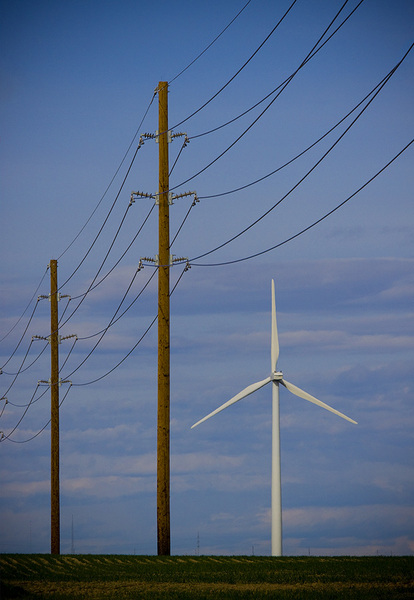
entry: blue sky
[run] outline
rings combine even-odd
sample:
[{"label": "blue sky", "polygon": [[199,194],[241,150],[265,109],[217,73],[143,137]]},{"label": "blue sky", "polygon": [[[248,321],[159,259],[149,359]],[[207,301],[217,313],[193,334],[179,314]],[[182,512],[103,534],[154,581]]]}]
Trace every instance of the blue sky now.
[{"label": "blue sky", "polygon": [[[49,552],[50,429],[28,442],[49,420],[49,391],[36,382],[49,379],[49,348],[31,336],[49,334],[49,303],[36,297],[49,292],[48,262],[57,258],[61,293],[73,298],[60,301],[61,334],[85,339],[63,341],[60,347],[61,376],[73,382],[61,408],[61,549],[70,552],[72,516],[76,552],[156,554],[156,324],[136,347],[157,312],[156,278],[150,265],[136,273],[140,258],[157,254],[158,220],[151,198],[139,199],[128,209],[131,191],[157,192],[158,148],[151,139],[141,147],[111,212],[141,134],[157,130],[157,100],[153,95],[159,81],[170,81],[169,120],[174,133],[185,132],[191,141],[181,153],[182,137],[170,145],[171,186],[176,194],[195,190],[201,201],[192,208],[171,251],[190,260],[191,268],[182,275],[182,263],[172,269],[171,327],[171,526],[173,554],[199,553],[224,554],[270,554],[270,502],[271,398],[267,387],[191,431],[191,425],[252,382],[265,378],[270,370],[270,284],[274,277],[281,351],[279,365],[286,378],[359,422],[356,427],[281,390],[283,540],[284,554],[413,554],[414,542],[412,434],[413,428],[413,146],[346,204],[303,235],[264,253],[300,232],[351,196],[411,142],[413,126],[413,51],[346,132],[367,101],[310,150],[272,176],[235,193],[220,195],[265,177],[304,151],[354,109],[400,61],[413,43],[414,5],[408,0],[365,0],[331,40],[302,68],[256,123],[252,125],[274,95],[238,120],[208,135],[201,135],[235,118],[266,96],[296,71],[344,2],[297,0],[285,19],[236,78],[204,108],[188,119],[229,81],[266,38],[292,2],[251,1],[235,21],[195,63],[182,72],[223,30],[247,2],[98,2],[4,1],[1,10],[1,245],[2,308],[0,322],[1,393],[9,400],[1,403],[0,429],[9,437],[1,441],[0,552]],[[193,201],[188,197],[176,200],[171,208],[171,238],[176,235]],[[118,317],[148,283],[132,307],[110,328],[89,358],[83,362],[109,323],[132,281]],[[350,0],[334,23],[338,25],[358,4]],[[98,273],[96,285],[77,308],[80,298]],[[110,375],[104,376],[136,346],[135,350]],[[10,435],[33,396],[33,401],[17,429]],[[239,141],[205,169],[246,131]],[[109,212],[105,227],[93,243]]]}]

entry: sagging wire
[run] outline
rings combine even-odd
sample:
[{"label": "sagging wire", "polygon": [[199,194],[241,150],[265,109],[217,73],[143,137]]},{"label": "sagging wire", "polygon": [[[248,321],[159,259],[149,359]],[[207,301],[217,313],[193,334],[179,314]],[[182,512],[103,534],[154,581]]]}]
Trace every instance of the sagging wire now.
[{"label": "sagging wire", "polygon": [[[329,30],[342,11],[349,0],[345,0],[344,3],[323,33],[320,37],[318,41],[314,46],[312,50],[304,60],[299,68],[300,69],[312,59],[330,40],[348,20],[356,10],[357,10],[364,0],[360,0],[358,4],[354,8],[348,15],[318,48],[316,47]],[[264,97],[253,105],[232,119],[212,129],[202,133],[190,136],[190,140],[192,140],[213,133],[231,124],[247,114],[256,108],[281,88],[287,84],[294,76],[296,72],[294,72],[275,88]]]},{"label": "sagging wire", "polygon": [[70,357],[78,340],[79,339],[77,335],[72,336],[75,338],[71,347],[64,361],[60,366],[59,369],[59,373],[62,371]]},{"label": "sagging wire", "polygon": [[377,177],[384,171],[408,149],[414,141],[413,138],[409,143],[382,168],[351,195],[333,209],[311,224],[294,235],[275,245],[267,249],[242,258],[218,263],[206,264],[194,263],[192,258],[190,262],[192,266],[203,266],[207,267],[229,265],[249,260],[255,258],[278,248],[297,238],[317,225],[337,211],[366,187]]},{"label": "sagging wire", "polygon": [[[100,332],[101,336],[87,355],[79,365],[64,378],[69,379],[75,372],[79,370],[82,365],[87,361],[96,349],[109,329],[115,322],[115,318],[121,307],[134,281],[136,276],[140,269],[138,268],[133,277],[117,309],[108,325],[105,329]],[[152,278],[155,274],[155,270],[153,274],[150,278],[140,293],[130,305],[127,310],[130,308],[137,299],[143,292],[149,284]],[[95,334],[92,336],[88,336],[84,338],[79,338],[79,340],[87,339],[100,334]],[[124,315],[126,311],[117,319],[118,320]]]},{"label": "sagging wire", "polygon": [[[123,303],[138,273],[143,267],[141,265],[135,272],[134,276],[129,285],[125,294],[113,316],[108,325],[103,329],[91,335],[78,338],[81,341],[93,338],[101,334],[105,334],[108,330],[111,327],[117,322],[126,314],[139,298],[151,282],[156,273],[156,269],[152,274],[144,286],[131,302],[125,310],[115,319],[115,318]],[[70,376],[74,373],[72,372],[69,376]]]},{"label": "sagging wire", "polygon": [[[106,377],[118,368],[134,351],[146,336],[149,332],[157,320],[159,315],[156,315],[142,335],[136,343],[126,355],[110,370],[103,375],[91,381],[77,384],[73,384],[73,386],[78,387],[90,385],[99,381]],[[187,260],[187,263],[184,268],[180,276],[175,285],[170,293],[170,297],[176,288],[184,273],[191,267]],[[153,271],[156,273],[158,269]]]},{"label": "sagging wire", "polygon": [[7,396],[8,393],[13,386],[18,376],[21,372],[24,364],[29,353],[34,340],[36,336],[33,336],[27,350],[21,363],[20,367],[17,372],[13,374],[14,376],[12,382],[4,393],[4,396]]},{"label": "sagging wire", "polygon": [[174,77],[169,81],[170,84],[176,80],[179,77],[199,59],[225,32],[239,16],[251,2],[251,0],[248,1],[230,22],[212,42],[194,59],[183,69]]},{"label": "sagging wire", "polygon": [[174,243],[175,242],[189,215],[191,211],[196,205],[199,201],[199,199],[195,191],[190,193],[194,195],[194,197],[193,201],[191,204],[185,216],[176,233],[172,241],[171,242],[169,247],[171,248]]},{"label": "sagging wire", "polygon": [[179,152],[172,167],[171,168],[169,174],[170,177],[179,159],[181,154],[185,147],[189,144],[190,140],[187,135],[188,134],[184,134],[185,137],[183,143]]},{"label": "sagging wire", "polygon": [[125,220],[128,212],[132,204],[129,204],[122,218],[121,222],[105,256],[97,272],[89,286],[87,290],[81,295],[81,299],[75,308],[71,313],[67,319],[62,323],[62,326],[68,323],[68,322],[73,316],[79,308],[86,298],[89,293],[92,289],[94,284],[106,261],[113,247],[122,227]]},{"label": "sagging wire", "polygon": [[[311,50],[296,70],[286,81],[276,95],[267,105],[262,111],[244,131],[222,152],[208,164],[196,173],[182,182],[181,182],[176,186],[170,189],[172,190],[185,184],[197,177],[204,172],[219,160],[245,136],[262,117],[278,98],[297,74],[304,66],[321,40],[324,36],[327,30],[325,30]],[[354,10],[361,4],[364,0],[360,0],[359,4]],[[345,5],[348,0],[346,0]]]},{"label": "sagging wire", "polygon": [[[122,159],[111,180],[95,208],[84,225],[76,236],[63,252],[59,255],[58,260],[65,254],[78,238],[84,230],[90,221],[105,197],[119,172],[126,158],[138,135],[140,130],[154,100],[156,93],[154,92],[151,100],[131,141]],[[65,282],[64,285],[69,281],[80,267],[86,257],[92,248],[92,246],[88,251],[85,257],[72,274]],[[115,202],[117,201],[121,190],[119,190]],[[134,162],[137,152],[135,152],[132,162]],[[98,238],[102,230],[102,229],[98,232]],[[121,189],[126,181],[124,179]],[[128,174],[132,165],[132,163],[128,170]],[[94,239],[93,246],[95,243],[97,238]],[[111,212],[113,207],[112,205],[110,212]]]},{"label": "sagging wire", "polygon": [[[22,314],[16,322],[6,334],[1,338],[0,337],[0,342],[2,342],[15,328],[21,320],[32,302],[36,295],[43,282],[44,278],[45,278],[49,268],[49,266],[48,266],[39,283],[36,289],[28,303]],[[30,321],[33,317],[33,313],[30,318]],[[25,333],[27,329],[27,327],[26,326]]]},{"label": "sagging wire", "polygon": [[286,17],[293,7],[296,4],[297,0],[293,0],[293,1],[284,14],[265,39],[254,52],[249,58],[239,69],[227,82],[224,86],[223,86],[207,101],[200,107],[195,111],[187,117],[172,127],[174,129],[180,126],[198,113],[203,109],[223,91],[240,73],[249,63],[269,39],[273,34]]},{"label": "sagging wire", "polygon": [[[47,342],[42,349],[36,357],[29,365],[24,368],[21,366],[17,372],[12,372],[2,371],[2,375],[3,374],[10,376],[17,376],[25,372],[30,369],[41,356],[49,344]],[[35,339],[42,339],[35,336],[32,336],[32,340],[31,342],[32,344]]]},{"label": "sagging wire", "polygon": [[9,434],[5,435],[4,432],[1,432],[0,442],[1,442],[7,439],[10,439],[10,437],[18,427],[27,413],[28,410],[32,404],[35,395],[40,385],[39,383],[38,383],[32,396],[23,413],[21,417],[18,422]]},{"label": "sagging wire", "polygon": [[[15,407],[22,408],[28,407],[30,404],[33,405],[37,402],[47,393],[48,389],[47,388],[35,399],[33,399],[35,393],[29,403],[22,404],[18,404],[9,400],[8,403],[9,404]],[[40,387],[40,385],[38,382],[35,392],[36,393],[38,387]]]},{"label": "sagging wire", "polygon": [[0,371],[3,371],[4,367],[8,364],[13,357],[20,346],[21,343],[30,325],[36,311],[40,298],[41,297],[38,297],[35,304],[32,312],[30,316],[27,324],[17,344],[17,345],[12,353],[5,363],[0,367]]},{"label": "sagging wire", "polygon": [[330,147],[322,156],[290,190],[269,209],[247,227],[230,239],[211,250],[192,259],[192,260],[198,260],[224,247],[245,233],[259,222],[278,206],[307,178],[335,147],[367,109],[383,88],[388,82],[412,49],[414,45],[413,43],[403,57],[384,79],[370,99],[344,131],[335,141]]},{"label": "sagging wire", "polygon": [[255,180],[237,188],[223,192],[204,196],[200,196],[200,200],[215,198],[231,194],[248,188],[270,177],[288,166],[304,155],[310,150],[320,143],[324,139],[345,121],[347,120],[349,116],[357,110],[384,82],[391,72],[389,72],[370,92],[343,117],[334,125],[315,141],[314,142],[291,159],[267,174]]},{"label": "sagging wire", "polygon": [[[13,433],[14,429],[12,432],[10,432],[6,437],[3,432],[0,438],[0,442],[6,439],[11,442],[16,443],[26,443],[31,441],[40,435],[48,426],[51,422],[50,418],[47,423],[35,434],[29,438],[28,438],[24,440],[14,440],[9,437]],[[71,382],[63,398],[59,404],[59,408],[61,407],[67,396],[72,386]],[[47,388],[44,393],[42,395],[48,391]],[[41,396],[37,399],[38,400]]]},{"label": "sagging wire", "polygon": [[[137,232],[132,239],[132,240],[123,253],[110,270],[106,274],[103,278],[98,281],[98,282],[85,292],[74,297],[71,299],[77,299],[82,297],[97,287],[111,274],[128,252],[134,243],[144,227],[152,213],[155,207],[155,204],[153,204],[149,212]],[[135,202],[131,197],[129,208],[131,204]]]},{"label": "sagging wire", "polygon": [[[117,202],[125,184],[136,158],[137,154],[139,150],[142,146],[142,144],[138,144],[137,148],[134,154],[130,164],[128,168],[114,201],[103,223],[93,241],[88,250],[78,265],[69,277],[65,281],[64,283],[59,286],[59,291],[69,282],[79,269],[82,265],[93,248],[104,228]],[[94,282],[103,266],[103,262],[98,272],[93,281]],[[112,243],[111,248],[115,241],[120,229],[119,227],[116,236]],[[125,218],[126,212],[121,222],[121,226]],[[107,253],[104,263],[107,257],[108,255]],[[128,205],[127,212],[128,211],[129,207]]]}]

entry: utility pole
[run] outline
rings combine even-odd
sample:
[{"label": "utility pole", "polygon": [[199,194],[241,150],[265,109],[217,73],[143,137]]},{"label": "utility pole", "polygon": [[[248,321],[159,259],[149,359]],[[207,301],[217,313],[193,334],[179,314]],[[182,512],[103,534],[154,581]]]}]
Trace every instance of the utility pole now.
[{"label": "utility pole", "polygon": [[63,337],[59,336],[58,306],[58,302],[61,298],[70,297],[66,295],[62,295],[58,292],[57,275],[57,260],[51,260],[49,264],[50,272],[50,292],[48,296],[40,295],[39,299],[49,299],[51,310],[51,334],[46,338],[42,336],[36,335],[31,339],[43,339],[49,342],[51,350],[51,375],[48,381],[40,380],[39,383],[50,385],[51,395],[51,554],[60,554],[60,485],[59,466],[60,462],[59,427],[59,389],[62,383],[71,383],[68,380],[62,381],[59,376],[59,345],[61,341],[73,337],[77,338],[76,334]]},{"label": "utility pole", "polygon": [[50,292],[51,314],[51,332],[50,336],[51,354],[51,377],[50,381],[51,397],[51,554],[60,554],[60,493],[59,470],[59,352],[58,347],[59,343],[58,326],[58,297],[57,274],[57,260],[50,260]]},{"label": "utility pole", "polygon": [[170,285],[169,281],[170,259],[169,220],[169,163],[168,144],[169,140],[168,121],[168,82],[159,82],[158,92],[159,104],[159,120],[158,131],[159,153],[159,252],[158,259],[159,263],[158,274],[158,406],[157,429],[157,541],[158,555],[170,555]]},{"label": "utility pole", "polygon": [[155,135],[146,133],[141,135],[139,147],[143,145],[145,138],[153,138],[159,145],[159,179],[158,194],[154,195],[149,193],[135,191],[131,192],[130,204],[134,203],[136,197],[156,198],[156,202],[159,206],[159,249],[155,259],[144,257],[140,259],[140,269],[144,260],[156,264],[158,268],[158,394],[157,427],[157,545],[158,555],[170,555],[171,546],[170,539],[170,268],[174,262],[187,262],[185,270],[189,268],[188,258],[174,258],[170,253],[169,222],[169,207],[175,199],[190,196],[194,196],[192,207],[199,201],[195,191],[173,195],[169,190],[169,154],[168,145],[174,138],[184,136],[183,149],[190,142],[186,133],[179,133],[173,134],[168,128],[168,82],[160,81],[155,93],[158,93],[158,130]]}]

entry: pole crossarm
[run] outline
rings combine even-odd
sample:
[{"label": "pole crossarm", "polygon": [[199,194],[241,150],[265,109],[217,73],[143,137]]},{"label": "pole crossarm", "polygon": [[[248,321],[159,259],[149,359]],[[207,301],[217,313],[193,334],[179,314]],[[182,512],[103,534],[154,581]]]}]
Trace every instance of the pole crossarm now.
[{"label": "pole crossarm", "polygon": [[178,194],[174,194],[170,191],[161,193],[155,193],[155,194],[137,191],[132,191],[129,204],[131,206],[135,201],[138,197],[155,199],[155,204],[159,205],[161,196],[166,195],[168,199],[168,204],[172,205],[174,200],[190,196],[194,196],[193,206],[200,201],[197,195],[197,191],[191,191]]},{"label": "pole crossarm", "polygon": [[[129,205],[130,207],[134,202],[135,204],[135,199],[139,197],[150,198],[155,199],[155,195],[154,194],[136,191],[137,192],[133,191],[132,190]],[[133,197],[135,196],[136,198]]]},{"label": "pole crossarm", "polygon": [[39,380],[38,382],[39,386],[41,384],[45,384],[50,386],[53,385],[58,385],[60,388],[62,384],[64,384],[68,383],[72,384],[72,381],[70,380],[63,380],[59,377],[58,381],[56,383],[52,383],[52,381],[50,377],[49,380]]},{"label": "pole crossarm", "polygon": [[180,263],[187,262],[186,270],[190,269],[190,265],[188,257],[175,257],[177,256],[169,253],[169,264],[160,264],[159,254],[155,254],[155,258],[146,257],[142,257],[139,262],[139,269],[143,269],[146,263],[151,263],[158,267],[172,267],[174,263]]},{"label": "pole crossarm", "polygon": [[38,300],[43,299],[47,299],[50,301],[52,301],[52,296],[56,296],[57,301],[59,301],[63,298],[71,298],[71,296],[69,295],[63,295],[58,292],[54,293],[50,293],[47,295],[42,295],[38,296]]},{"label": "pole crossarm", "polygon": [[[74,338],[78,339],[78,338],[77,334],[68,335],[66,336],[62,336],[58,334],[57,337],[57,343],[59,344],[63,341],[67,339]],[[33,335],[32,337],[32,341],[35,340],[42,340],[47,341],[50,345],[52,338],[52,336],[50,335],[46,337],[37,335]]]}]

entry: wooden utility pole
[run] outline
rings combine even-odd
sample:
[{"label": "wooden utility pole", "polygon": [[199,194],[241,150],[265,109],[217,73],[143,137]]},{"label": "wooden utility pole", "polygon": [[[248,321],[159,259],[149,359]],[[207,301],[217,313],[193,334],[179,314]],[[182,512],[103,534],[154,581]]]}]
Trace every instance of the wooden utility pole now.
[{"label": "wooden utility pole", "polygon": [[169,168],[168,145],[169,138],[168,125],[168,82],[159,82],[158,92],[159,102],[159,123],[158,127],[159,157],[159,228],[158,311],[158,409],[157,432],[157,541],[158,555],[170,555],[170,294],[169,274],[170,266],[169,216]]},{"label": "wooden utility pole", "polygon": [[60,494],[59,471],[59,353],[58,348],[59,344],[58,325],[58,297],[57,274],[57,260],[50,260],[50,295],[49,297],[51,305],[51,332],[50,336],[51,356],[51,377],[50,381],[51,399],[51,554],[60,554]]}]

